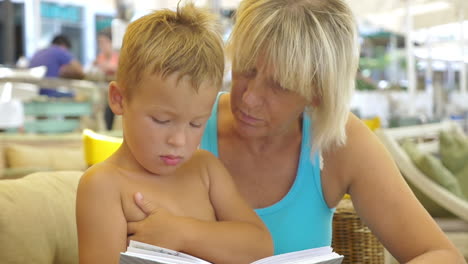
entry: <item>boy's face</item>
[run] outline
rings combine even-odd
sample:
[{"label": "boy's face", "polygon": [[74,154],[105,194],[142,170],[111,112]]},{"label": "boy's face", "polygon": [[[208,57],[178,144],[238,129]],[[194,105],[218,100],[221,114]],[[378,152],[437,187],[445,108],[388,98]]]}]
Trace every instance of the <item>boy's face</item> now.
[{"label": "boy's face", "polygon": [[190,158],[199,145],[206,123],[211,113],[212,107],[218,91],[210,82],[202,82],[197,92],[192,86],[190,80],[186,75],[177,82],[179,75],[175,73],[168,76],[164,79],[158,74],[144,75],[140,87],[134,88],[130,99],[124,99],[123,106],[123,125],[125,142],[136,161],[147,170],[155,174],[162,175],[172,172],[181,164]]}]

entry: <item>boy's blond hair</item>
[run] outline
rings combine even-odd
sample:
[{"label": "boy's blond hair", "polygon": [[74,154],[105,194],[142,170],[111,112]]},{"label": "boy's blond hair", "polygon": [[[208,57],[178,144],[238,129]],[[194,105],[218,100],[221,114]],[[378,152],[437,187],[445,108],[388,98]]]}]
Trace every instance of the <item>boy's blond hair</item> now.
[{"label": "boy's blond hair", "polygon": [[285,89],[296,92],[305,98],[312,104],[315,98],[319,100],[319,105],[310,109],[309,113],[313,122],[312,145],[312,151],[326,149],[332,146],[344,145],[346,138],[345,126],[348,118],[350,101],[354,88],[359,56],[359,50],[355,20],[350,9],[343,0],[245,0],[241,2],[236,16],[237,20],[227,47],[227,53],[232,61],[233,72],[244,72],[253,69],[259,56],[263,56],[266,60],[265,64],[274,65],[273,78]]},{"label": "boy's blond hair", "polygon": [[163,78],[175,72],[179,73],[179,80],[185,76],[189,76],[196,90],[202,82],[206,81],[220,89],[224,72],[224,58],[223,43],[219,33],[215,15],[204,9],[195,7],[193,3],[189,3],[184,6],[178,6],[176,12],[167,9],[155,11],[131,23],[127,28],[120,53],[117,75],[117,82],[124,88],[125,94],[129,96],[139,85],[144,75],[158,73],[162,74]]}]

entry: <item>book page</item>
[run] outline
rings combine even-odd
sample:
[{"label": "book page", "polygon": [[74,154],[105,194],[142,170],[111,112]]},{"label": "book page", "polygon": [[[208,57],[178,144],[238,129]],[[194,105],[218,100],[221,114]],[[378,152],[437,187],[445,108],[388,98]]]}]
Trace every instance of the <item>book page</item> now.
[{"label": "book page", "polygon": [[[119,264],[194,264],[191,261],[168,255],[160,254],[162,255],[154,255],[142,254],[130,252],[120,253],[120,260]],[[153,253],[158,254],[160,253],[153,252]]]},{"label": "book page", "polygon": [[343,256],[333,252],[332,247],[322,247],[318,248],[310,249],[288,253],[273,256],[258,260],[251,264],[285,264],[289,263],[300,264],[313,264],[317,263],[328,264],[338,264],[342,262]]},{"label": "book page", "polygon": [[211,264],[211,263],[196,257],[176,251],[165,248],[152,245],[136,241],[131,240],[127,249],[127,253],[143,254],[156,257],[163,257],[179,261],[189,261],[186,263],[207,264]]}]

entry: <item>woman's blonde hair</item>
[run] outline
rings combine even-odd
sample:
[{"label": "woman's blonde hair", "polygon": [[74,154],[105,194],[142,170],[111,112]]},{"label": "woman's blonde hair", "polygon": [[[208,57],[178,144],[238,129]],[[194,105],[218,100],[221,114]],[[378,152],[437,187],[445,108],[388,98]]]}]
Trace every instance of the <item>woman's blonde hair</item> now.
[{"label": "woman's blonde hair", "polygon": [[179,74],[179,79],[186,75],[190,76],[195,89],[204,81],[209,81],[220,90],[224,72],[224,55],[223,44],[220,34],[216,16],[205,9],[195,7],[193,3],[189,3],[184,6],[178,6],[176,12],[167,9],[155,11],[131,23],[127,28],[120,53],[117,75],[117,82],[124,87],[125,94],[129,95],[131,91],[139,86],[144,74],[160,73],[164,77],[176,72]]},{"label": "woman's blonde hair", "polygon": [[259,56],[265,57],[267,65],[274,65],[273,78],[285,89],[296,92],[308,100],[310,104],[318,100],[319,104],[305,111],[310,115],[313,124],[312,143],[312,151],[322,150],[335,146],[343,145],[346,141],[346,133],[345,128],[349,113],[350,100],[355,86],[355,77],[358,65],[359,49],[356,24],[352,12],[343,0],[243,0],[236,14],[236,22],[227,47],[227,54],[233,63],[232,67],[234,72],[244,72],[253,69]]}]

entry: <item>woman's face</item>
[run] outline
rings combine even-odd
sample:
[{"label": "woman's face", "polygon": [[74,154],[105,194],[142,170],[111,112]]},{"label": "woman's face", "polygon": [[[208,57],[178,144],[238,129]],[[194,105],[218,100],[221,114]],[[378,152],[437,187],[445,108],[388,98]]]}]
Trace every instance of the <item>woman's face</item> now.
[{"label": "woman's face", "polygon": [[112,50],[112,42],[107,36],[99,35],[98,38],[98,46],[100,51],[103,52],[111,52]]},{"label": "woman's face", "polygon": [[262,67],[262,61],[258,60],[256,67],[248,72],[233,72],[232,77],[231,100],[231,110],[234,116],[235,128],[240,135],[248,137],[261,137],[277,135],[284,133],[298,125],[298,121],[307,104],[306,99],[294,92],[282,88],[273,78],[273,66]]}]

